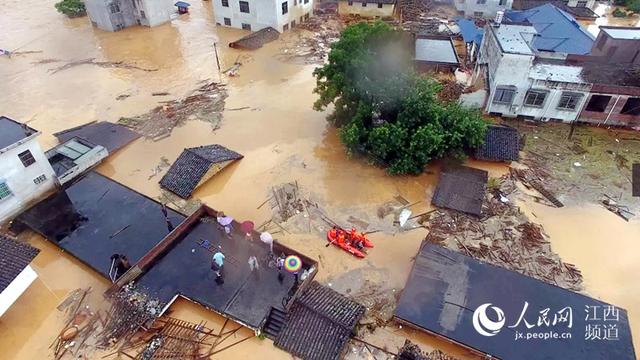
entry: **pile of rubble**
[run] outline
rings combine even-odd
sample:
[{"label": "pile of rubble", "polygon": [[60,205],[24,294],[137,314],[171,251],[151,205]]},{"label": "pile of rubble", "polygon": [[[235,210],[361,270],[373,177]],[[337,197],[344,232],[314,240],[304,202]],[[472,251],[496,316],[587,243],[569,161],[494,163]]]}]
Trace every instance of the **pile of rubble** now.
[{"label": "pile of rubble", "polygon": [[284,41],[285,46],[281,48],[279,58],[284,61],[297,63],[312,64],[318,64],[323,63],[330,50],[331,44],[339,40],[341,30],[344,28],[344,23],[335,15],[328,14],[315,16],[297,26],[300,29],[307,30],[304,32],[295,32],[298,38],[291,42]]},{"label": "pile of rubble", "polygon": [[541,226],[531,223],[509,197],[516,189],[514,179],[507,175],[500,179],[500,184],[486,194],[483,209],[483,218],[479,219],[475,217],[453,211],[439,210],[431,214],[428,222],[430,230],[426,240],[462,252],[467,255],[567,289],[578,291],[582,290],[582,275],[574,265],[563,262],[558,255],[554,253]]},{"label": "pile of rubble", "polygon": [[434,350],[428,353],[424,353],[419,347],[408,340],[406,340],[404,345],[400,350],[398,355],[398,359],[403,360],[457,360],[455,358],[446,354],[439,350]]},{"label": "pile of rubble", "polygon": [[139,133],[155,141],[170,136],[172,130],[187,121],[197,119],[211,123],[214,130],[218,128],[222,119],[222,112],[225,106],[225,100],[228,95],[224,85],[214,82],[209,82],[199,88],[191,95],[179,100],[165,101],[163,105],[157,107],[145,114],[131,118],[119,118],[118,123],[130,127]]}]

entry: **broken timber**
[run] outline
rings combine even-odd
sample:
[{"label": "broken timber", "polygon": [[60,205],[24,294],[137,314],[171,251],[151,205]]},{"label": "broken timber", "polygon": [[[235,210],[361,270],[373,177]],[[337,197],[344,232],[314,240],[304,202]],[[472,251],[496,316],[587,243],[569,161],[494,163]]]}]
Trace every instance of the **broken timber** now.
[{"label": "broken timber", "polygon": [[539,182],[535,180],[531,180],[527,182],[529,182],[530,186],[536,190],[554,205],[559,208],[564,206],[562,202],[561,202],[548,190]]}]

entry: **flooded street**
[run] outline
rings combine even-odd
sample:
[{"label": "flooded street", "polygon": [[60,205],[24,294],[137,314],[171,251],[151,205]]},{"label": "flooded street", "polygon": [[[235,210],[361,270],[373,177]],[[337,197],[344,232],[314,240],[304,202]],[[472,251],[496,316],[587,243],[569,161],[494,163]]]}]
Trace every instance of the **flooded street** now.
[{"label": "flooded street", "polygon": [[[217,143],[244,155],[244,159],[232,165],[197,190],[191,197],[234,216],[238,220],[253,219],[258,225],[272,216],[267,206],[257,210],[276,185],[296,180],[336,221],[345,221],[352,214],[365,219],[375,219],[377,207],[399,195],[416,205],[410,208],[416,215],[428,210],[438,174],[436,165],[420,176],[393,177],[359,159],[347,158],[336,130],[328,126],[325,113],[313,111],[314,65],[298,65],[280,61],[277,55],[290,34],[253,52],[230,49],[227,45],[248,32],[215,26],[210,2],[193,2],[190,13],[157,28],[135,27],[111,34],[91,27],[88,18],[67,19],[53,9],[54,0],[6,0],[4,6],[12,11],[0,12],[0,47],[19,52],[11,58],[0,57],[0,81],[3,85],[0,112],[43,132],[40,142],[46,150],[57,143],[52,133],[92,121],[111,121],[146,113],[163,101],[182,98],[206,81],[226,82],[229,95],[220,128],[215,130],[209,122],[194,120],[174,129],[170,137],[156,141],[141,138],[113,155],[97,171],[155,199],[162,195],[154,170],[164,156],[171,164],[184,148]],[[543,225],[557,254],[583,271],[588,294],[626,308],[630,314],[636,349],[640,349],[640,286],[635,277],[640,271],[640,222],[626,223],[597,205],[557,209],[527,202],[524,207],[536,214],[530,219]],[[96,303],[108,284],[95,273],[36,236],[29,241],[43,250],[33,265],[40,277],[0,321],[0,348],[13,359],[39,359],[50,355],[48,347],[60,331],[61,319],[55,307],[74,288],[92,286]],[[370,236],[376,247],[365,260],[357,260],[329,246],[316,233],[288,234],[278,240],[319,261],[318,281],[356,293],[364,280],[376,281],[382,291],[401,292],[411,269],[412,260],[427,232],[424,228],[399,233],[379,232]],[[438,348],[464,359],[473,357],[460,348],[413,330],[385,327],[365,336],[366,340],[395,351],[407,337],[425,349]],[[263,358],[284,359],[291,357],[273,346],[271,341],[254,338],[222,354],[222,358],[245,358],[259,352]],[[222,324],[221,318],[184,300],[173,305],[174,316],[196,323],[203,318],[210,326]],[[67,62],[94,58],[98,61],[130,64],[150,71],[84,64],[52,73]],[[228,78],[217,71],[213,43],[217,41],[222,70],[229,68],[240,55],[244,59],[237,78]],[[493,178],[508,172],[507,166],[470,161],[470,165],[488,170]],[[168,96],[152,96],[153,92],[169,92]]]}]

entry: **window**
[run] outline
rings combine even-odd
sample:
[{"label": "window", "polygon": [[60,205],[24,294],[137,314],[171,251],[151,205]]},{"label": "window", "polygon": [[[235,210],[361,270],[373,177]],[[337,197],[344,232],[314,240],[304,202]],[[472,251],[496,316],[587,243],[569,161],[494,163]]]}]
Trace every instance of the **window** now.
[{"label": "window", "polygon": [[7,198],[12,195],[12,193],[7,184],[5,183],[7,182],[0,182],[0,200]]},{"label": "window", "polygon": [[308,13],[304,15],[304,19],[305,21],[309,20],[310,14]]},{"label": "window", "polygon": [[36,161],[33,156],[29,150],[27,150],[23,152],[18,154],[18,156],[24,166],[27,167],[35,163]]},{"label": "window", "polygon": [[383,4],[381,3],[376,4],[378,5],[378,8],[383,8]]},{"label": "window", "polygon": [[286,2],[283,2],[281,6],[282,8],[282,13],[283,15],[288,13],[288,1],[284,1]]},{"label": "window", "polygon": [[141,10],[140,13],[140,15],[142,19],[146,19],[146,15],[144,11]]},{"label": "window", "polygon": [[119,5],[116,3],[112,3],[109,5],[110,11],[112,14],[119,13],[120,11]]},{"label": "window", "polygon": [[476,4],[481,5],[482,5],[486,4],[487,0],[477,0],[476,3]]},{"label": "window", "polygon": [[622,109],[621,108],[620,114],[634,115],[640,115],[640,98],[633,98],[631,97],[626,100],[625,104]]},{"label": "window", "polygon": [[293,20],[291,22],[291,27],[292,29],[295,28],[296,24],[296,22],[297,21]]},{"label": "window", "polygon": [[301,24],[302,23],[304,22],[304,16],[301,16],[299,20]]},{"label": "window", "polygon": [[563,92],[558,103],[558,104],[557,108],[563,110],[575,110],[582,96],[581,94],[577,93]]},{"label": "window", "polygon": [[476,12],[478,11],[474,12],[474,17],[483,17],[484,15],[484,13],[482,12]]},{"label": "window", "polygon": [[506,0],[499,0],[499,6],[505,6],[507,2]]},{"label": "window", "polygon": [[366,0],[363,0],[362,4],[361,2],[362,6],[362,7],[366,7],[367,5]]},{"label": "window", "polygon": [[543,91],[533,90],[529,90],[526,95],[525,97],[524,104],[525,106],[538,107],[542,107],[544,103],[547,93],[548,92]]},{"label": "window", "polygon": [[222,20],[224,20],[224,25],[229,26],[231,26],[231,20],[230,18],[226,18],[226,17]]},{"label": "window", "polygon": [[309,2],[309,0],[304,0],[304,4],[308,4]]},{"label": "window", "polygon": [[246,23],[242,23],[241,26],[243,30],[247,30],[251,31],[251,25]]},{"label": "window", "polygon": [[221,0],[222,6],[225,7],[229,7],[229,3],[228,0]]},{"label": "window", "polygon": [[46,175],[43,174],[33,179],[33,182],[37,185],[42,183],[46,181]]},{"label": "window", "polygon": [[294,0],[294,4],[292,5],[296,6],[297,4],[297,0]]},{"label": "window", "polygon": [[493,98],[493,103],[496,104],[505,104],[510,105],[512,102],[515,95],[515,90],[513,89],[501,88],[497,88],[495,92],[495,94]]},{"label": "window", "polygon": [[249,3],[246,1],[239,1],[240,12],[245,13],[250,13],[249,7]]},{"label": "window", "polygon": [[578,1],[576,7],[587,7],[587,3],[589,2],[585,1]]},{"label": "window", "polygon": [[353,1],[348,1],[348,6],[353,6]]},{"label": "window", "polygon": [[283,26],[283,31],[285,31],[289,30],[289,26],[290,25],[286,24],[284,25]]},{"label": "window", "polygon": [[607,106],[611,99],[611,96],[601,95],[592,95],[586,107],[586,111],[603,112],[604,112]]}]

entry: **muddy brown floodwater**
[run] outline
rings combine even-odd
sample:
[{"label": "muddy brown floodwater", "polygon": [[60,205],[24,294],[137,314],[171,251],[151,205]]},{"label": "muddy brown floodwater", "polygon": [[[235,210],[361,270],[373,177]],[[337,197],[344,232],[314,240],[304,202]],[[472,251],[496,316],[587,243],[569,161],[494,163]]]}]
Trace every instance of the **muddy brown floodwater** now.
[{"label": "muddy brown floodwater", "polygon": [[[437,166],[416,177],[390,177],[382,170],[345,155],[335,130],[327,126],[324,113],[313,111],[313,65],[286,63],[276,57],[285,43],[278,40],[253,53],[230,49],[227,44],[247,33],[240,30],[215,27],[210,2],[193,2],[190,13],[157,28],[134,27],[115,33],[107,33],[91,27],[87,18],[67,19],[56,13],[53,7],[55,0],[6,0],[0,18],[0,48],[21,52],[10,58],[0,57],[0,82],[2,86],[0,113],[22,121],[43,132],[40,141],[45,149],[56,145],[52,133],[94,120],[111,121],[146,113],[162,101],[182,98],[207,81],[221,81],[228,84],[227,109],[250,108],[241,110],[225,110],[219,129],[214,130],[210,123],[194,120],[174,129],[171,136],[156,142],[140,139],[109,158],[97,171],[151,197],[162,195],[158,184],[161,174],[151,176],[163,157],[173,162],[185,147],[219,143],[246,156],[195,191],[193,197],[240,219],[253,219],[258,224],[272,216],[268,208],[256,209],[267,197],[273,186],[295,180],[313,196],[335,220],[344,221],[352,212],[369,219],[375,218],[377,207],[399,194],[411,202],[422,201],[411,208],[416,213],[427,211],[437,175]],[[97,294],[106,287],[104,280],[35,235],[30,241],[45,251],[37,257],[35,268],[41,278],[0,321],[0,348],[17,360],[50,357],[49,347],[60,329],[61,317],[54,307],[72,289],[93,285]],[[590,207],[566,209],[537,208],[533,203],[532,208],[538,217],[531,219],[547,228],[555,251],[568,261],[576,263],[585,275],[587,293],[626,307],[631,312],[633,332],[638,333],[640,307],[636,283],[638,243],[628,240],[612,246],[626,254],[629,260],[623,264],[610,260],[611,269],[590,257],[582,232],[567,229],[582,228],[579,219],[608,216],[606,211]],[[318,280],[355,293],[365,280],[375,281],[382,290],[400,292],[412,266],[411,260],[427,232],[424,228],[396,234],[378,233],[370,236],[377,246],[366,260],[356,260],[331,247],[325,247],[326,241],[314,234],[294,234],[282,236],[279,240],[320,261]],[[364,335],[367,340],[395,351],[408,336],[425,350],[438,348],[464,359],[473,357],[461,349],[418,332],[389,326]],[[259,351],[274,359],[286,359],[289,355],[274,348],[268,340],[253,339],[222,354],[229,358],[244,358]],[[204,319],[213,325],[221,321],[218,317],[187,302],[178,302],[173,315],[193,321]],[[98,62],[121,62],[153,71],[106,67],[84,64],[53,72],[67,63],[91,58]],[[227,69],[241,54],[243,61],[238,77],[228,78],[217,71],[213,46],[217,42],[222,68]],[[640,230],[638,223],[613,222],[601,222],[632,239]],[[508,171],[505,165],[470,162],[471,166],[487,169],[494,178]],[[609,232],[589,234],[590,245],[602,249],[612,243],[604,238]],[[169,92],[168,96],[151,96],[155,92]]]}]

